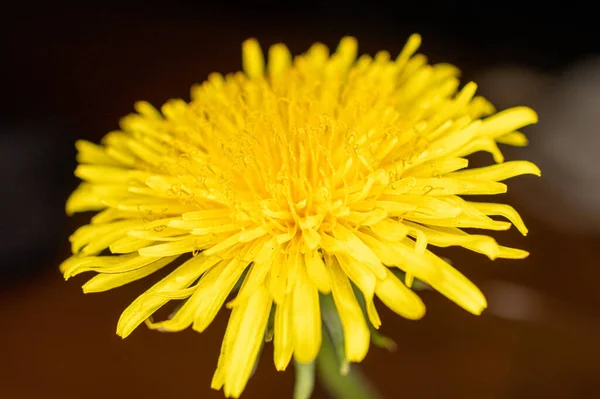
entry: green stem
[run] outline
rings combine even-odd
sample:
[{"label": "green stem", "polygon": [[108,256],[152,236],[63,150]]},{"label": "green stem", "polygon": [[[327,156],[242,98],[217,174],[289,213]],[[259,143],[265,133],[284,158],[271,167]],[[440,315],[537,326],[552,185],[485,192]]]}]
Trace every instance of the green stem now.
[{"label": "green stem", "polygon": [[295,366],[296,376],[294,388],[294,399],[310,399],[312,395],[314,389],[315,371],[315,366],[314,362],[309,363],[305,363],[295,362]]},{"label": "green stem", "polygon": [[340,374],[340,367],[338,359],[332,340],[328,333],[324,332],[322,345],[318,356],[316,360],[317,364],[317,371],[320,381],[332,397],[336,399],[382,399],[381,395],[377,393],[361,372],[360,372],[356,366],[351,367],[347,375]]}]

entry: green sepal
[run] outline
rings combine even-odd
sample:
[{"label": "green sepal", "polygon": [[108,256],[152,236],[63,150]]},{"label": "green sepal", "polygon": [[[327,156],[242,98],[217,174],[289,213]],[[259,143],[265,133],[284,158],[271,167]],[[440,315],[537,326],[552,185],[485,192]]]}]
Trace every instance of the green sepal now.
[{"label": "green sepal", "polygon": [[323,339],[321,349],[316,359],[317,373],[320,381],[332,397],[336,399],[381,399],[380,394],[376,392],[372,386],[356,365],[347,368],[347,372],[344,376],[340,371],[339,357],[331,336],[327,330],[323,335]]},{"label": "green sepal", "polygon": [[324,341],[327,334],[331,342],[332,347],[337,359],[339,366],[339,374],[346,375],[349,371],[349,363],[346,359],[344,345],[344,337],[343,328],[332,295],[320,295],[321,314],[326,333],[323,334],[323,339]]}]

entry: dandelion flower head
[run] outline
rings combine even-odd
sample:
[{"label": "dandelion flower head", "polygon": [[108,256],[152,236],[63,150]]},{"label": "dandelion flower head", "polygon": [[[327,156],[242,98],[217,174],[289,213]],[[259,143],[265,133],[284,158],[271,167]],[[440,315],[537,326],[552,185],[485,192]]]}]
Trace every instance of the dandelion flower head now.
[{"label": "dandelion flower head", "polygon": [[[65,205],[68,213],[95,211],[93,218],[70,237],[73,255],[60,266],[65,278],[87,271],[98,273],[83,285],[84,292],[106,291],[150,275],[180,258],[184,261],[134,301],[120,316],[116,333],[125,338],[142,323],[160,331],[205,330],[223,306],[231,310],[212,387],[237,398],[246,385],[266,336],[273,339],[275,368],[284,371],[292,358],[301,363],[312,363],[319,351],[323,335],[321,297],[332,298],[342,325],[345,357],[354,363],[364,359],[370,344],[370,327],[380,327],[375,298],[405,319],[420,319],[426,308],[411,286],[417,278],[474,315],[483,312],[487,302],[479,289],[452,266],[429,250],[433,247],[460,246],[493,258],[524,258],[528,252],[499,245],[492,237],[463,229],[506,230],[513,224],[523,235],[528,232],[517,212],[507,204],[468,201],[468,196],[506,193],[505,179],[524,174],[540,175],[537,166],[527,161],[505,162],[497,143],[521,146],[528,140],[517,130],[538,120],[530,108],[518,107],[496,113],[489,101],[475,95],[475,83],[459,86],[458,69],[448,64],[429,65],[425,56],[416,53],[421,37],[413,34],[395,60],[387,51],[357,57],[357,40],[345,37],[331,55],[325,45],[316,43],[305,53],[294,58],[282,43],[269,48],[266,62],[258,42],[251,38],[243,43],[243,71],[225,76],[215,73],[191,89],[191,101],[170,100],[158,110],[145,102],[135,103],[136,113],[122,119],[119,130],[107,134],[100,145],[78,140],[78,165],[74,174],[83,181]],[[495,162],[490,166],[469,169],[466,157],[478,151],[489,152]],[[171,300],[186,300],[169,319],[154,322],[152,315]],[[399,278],[395,270],[403,271],[406,278]]]}]

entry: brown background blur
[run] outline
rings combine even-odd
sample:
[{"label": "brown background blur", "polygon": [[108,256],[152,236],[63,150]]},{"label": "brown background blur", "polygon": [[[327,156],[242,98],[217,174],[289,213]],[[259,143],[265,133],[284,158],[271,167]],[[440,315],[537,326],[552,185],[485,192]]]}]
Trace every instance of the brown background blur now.
[{"label": "brown background blur", "polygon": [[[573,116],[550,99],[565,100],[555,85],[572,65],[599,54],[599,33],[589,10],[572,2],[558,9],[520,2],[481,5],[476,3],[379,4],[375,2],[309,1],[296,9],[269,1],[210,4],[188,1],[164,1],[93,5],[70,8],[54,2],[46,7],[22,2],[3,12],[1,38],[3,59],[0,71],[3,89],[0,112],[0,147],[3,221],[0,239],[0,398],[222,398],[223,393],[209,390],[228,313],[224,311],[202,336],[191,331],[165,335],[140,328],[125,341],[114,334],[119,313],[156,278],[151,277],[111,292],[83,296],[80,287],[86,276],[65,283],[56,268],[69,254],[68,236],[88,215],[67,219],[63,211],[64,200],[75,186],[73,142],[78,138],[96,140],[117,126],[118,119],[132,111],[133,102],[144,99],[158,106],[171,97],[187,97],[190,85],[203,80],[211,71],[230,72],[240,69],[240,42],[255,35],[265,47],[282,40],[297,54],[319,40],[333,48],[344,34],[356,35],[362,53],[385,49],[397,54],[410,33],[419,31],[424,37],[423,51],[434,62],[451,62],[463,68],[466,80],[482,77],[481,93],[501,106],[538,105],[541,119]],[[590,199],[597,175],[578,175],[577,169],[560,169],[556,160],[533,143],[549,142],[551,134],[569,135],[570,149],[557,151],[559,157],[581,158],[600,149],[579,145],[578,132],[594,134],[597,111],[578,117],[575,124],[584,128],[557,131],[549,124],[527,131],[533,146],[506,152],[508,159],[533,159],[542,165],[543,178],[521,177],[503,198],[520,210],[531,232],[526,238],[512,230],[495,236],[504,244],[527,249],[533,254],[525,261],[494,260],[464,251],[438,251],[451,257],[456,267],[483,287],[491,306],[481,317],[471,316],[436,293],[422,293],[429,312],[421,322],[408,322],[382,309],[383,331],[400,345],[394,354],[372,346],[363,369],[386,398],[600,398],[600,327],[598,282],[600,278],[598,207],[578,205],[569,198]],[[259,368],[242,397],[292,397],[293,369],[281,374],[273,370],[271,345],[267,345]],[[503,65],[528,73],[502,81]],[[589,85],[600,82],[600,69],[591,74]],[[584,167],[587,171],[599,169],[597,161]],[[580,185],[575,188],[560,183],[565,179]],[[324,391],[317,390],[315,398],[327,398]]]}]

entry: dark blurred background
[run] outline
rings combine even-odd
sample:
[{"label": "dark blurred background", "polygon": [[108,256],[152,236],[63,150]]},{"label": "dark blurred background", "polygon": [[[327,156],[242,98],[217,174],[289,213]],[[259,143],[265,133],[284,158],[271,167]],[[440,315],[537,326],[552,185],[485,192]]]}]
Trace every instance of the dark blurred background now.
[{"label": "dark blurred background", "polygon": [[[84,2],[72,7],[55,2],[44,5],[23,1],[4,7],[0,19],[0,83],[0,147],[2,198],[0,289],[0,398],[223,398],[209,388],[227,315],[224,311],[206,333],[161,334],[141,328],[125,341],[114,335],[119,313],[152,282],[147,279],[113,291],[83,296],[80,287],[86,277],[64,283],[56,266],[69,255],[68,235],[90,216],[65,217],[63,203],[77,182],[71,173],[75,165],[74,141],[79,137],[95,141],[117,126],[118,119],[132,111],[133,102],[144,99],[158,106],[173,97],[187,98],[191,84],[204,80],[210,71],[231,72],[240,69],[240,43],[250,36],[257,37],[264,46],[285,41],[295,54],[319,40],[333,48],[344,34],[357,36],[361,52],[373,53],[382,49],[398,54],[409,34],[419,32],[425,40],[421,50],[434,62],[451,62],[464,70],[464,80],[477,80],[481,93],[501,108],[522,104],[532,106],[540,113],[541,124],[525,130],[532,142],[528,148],[506,150],[507,159],[532,159],[542,167],[543,177],[514,179],[505,198],[520,211],[531,231],[526,239],[511,231],[496,235],[503,243],[527,249],[533,254],[525,261],[494,260],[464,251],[439,251],[453,259],[455,266],[481,286],[491,305],[482,317],[472,317],[436,293],[423,293],[429,313],[421,322],[408,322],[382,309],[383,332],[397,341],[400,349],[394,354],[372,347],[363,368],[386,398],[592,398],[600,393],[600,322],[599,307],[600,181],[598,159],[600,144],[596,121],[600,110],[600,36],[593,6],[575,2],[562,3],[517,1],[491,2],[416,1],[387,3],[333,0],[296,2],[254,1],[206,3],[201,1]],[[278,374],[273,367],[269,345],[244,397],[292,397],[293,369]],[[327,398],[322,389],[314,397]]]}]

